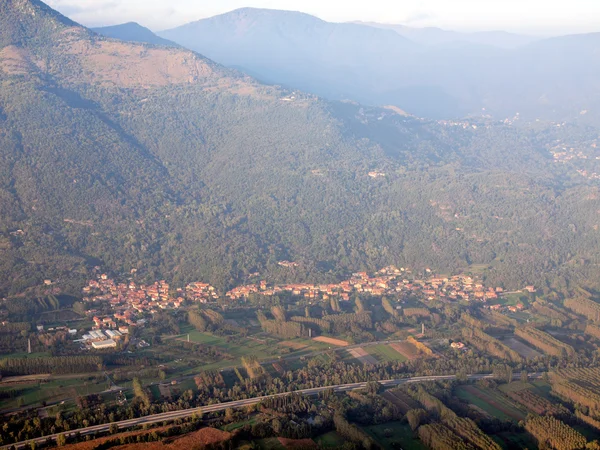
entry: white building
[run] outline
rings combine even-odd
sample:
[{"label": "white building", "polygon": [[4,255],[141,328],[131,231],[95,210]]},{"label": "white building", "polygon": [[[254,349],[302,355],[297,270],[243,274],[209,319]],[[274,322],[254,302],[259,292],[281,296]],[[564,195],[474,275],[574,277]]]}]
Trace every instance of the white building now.
[{"label": "white building", "polygon": [[99,349],[116,348],[117,346],[116,342],[115,341],[111,339],[107,339],[102,341],[92,342],[92,347],[95,349]]}]

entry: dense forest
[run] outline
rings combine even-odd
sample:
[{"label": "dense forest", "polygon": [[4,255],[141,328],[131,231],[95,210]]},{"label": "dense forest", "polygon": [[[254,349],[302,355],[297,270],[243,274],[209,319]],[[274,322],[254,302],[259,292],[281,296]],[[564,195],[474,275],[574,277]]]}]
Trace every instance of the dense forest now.
[{"label": "dense forest", "polygon": [[[2,4],[0,54],[0,291],[4,296],[19,294],[54,279],[64,291],[76,292],[90,268],[98,265],[119,273],[135,269],[150,280],[165,278],[178,285],[201,279],[223,290],[259,271],[275,281],[327,281],[356,270],[374,270],[390,264],[450,272],[481,266],[488,283],[512,288],[532,284],[557,288],[597,275],[599,236],[596,212],[600,209],[597,182],[579,175],[576,163],[556,164],[549,150],[556,142],[589,143],[598,136],[592,128],[543,124],[519,127],[484,121],[458,127],[399,115],[389,110],[363,107],[349,103],[329,103],[311,96],[263,85],[185,50],[119,42],[97,36],[34,0],[11,0]],[[300,263],[297,268],[285,269],[276,263],[284,259]]]}]

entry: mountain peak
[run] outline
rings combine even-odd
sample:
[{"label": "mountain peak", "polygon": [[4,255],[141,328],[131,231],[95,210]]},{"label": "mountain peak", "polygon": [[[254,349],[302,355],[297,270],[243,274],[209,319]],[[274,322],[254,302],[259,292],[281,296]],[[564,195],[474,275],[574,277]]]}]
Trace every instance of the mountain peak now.
[{"label": "mountain peak", "polygon": [[29,40],[35,38],[46,38],[51,34],[63,28],[78,26],[77,24],[48,6],[44,3],[38,0],[2,0],[0,3],[0,47],[4,47],[10,45],[22,46]]},{"label": "mountain peak", "polygon": [[173,46],[178,46],[174,42],[161,38],[155,34],[149,29],[136,22],[130,22],[122,24],[91,29],[95,32],[103,36],[117,39],[129,42],[137,42],[146,43],[154,45]]}]

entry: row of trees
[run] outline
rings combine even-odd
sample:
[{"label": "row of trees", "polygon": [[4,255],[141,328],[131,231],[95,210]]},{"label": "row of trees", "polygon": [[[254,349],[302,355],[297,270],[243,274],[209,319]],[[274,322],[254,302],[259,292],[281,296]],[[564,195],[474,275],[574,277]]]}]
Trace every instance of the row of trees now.
[{"label": "row of trees", "polygon": [[529,433],[535,437],[540,446],[547,445],[556,450],[576,450],[585,449],[588,440],[579,432],[557,419],[551,416],[531,416],[525,423],[525,428]]},{"label": "row of trees", "polygon": [[0,359],[0,373],[3,375],[21,375],[44,374],[65,374],[95,372],[102,370],[103,366],[103,361],[101,357],[95,356],[58,356],[56,357],[24,358],[10,358]]},{"label": "row of trees", "polygon": [[376,444],[371,437],[355,425],[348,422],[344,416],[340,413],[336,413],[333,418],[335,429],[341,436],[350,441],[360,444],[364,449],[368,450],[376,448]]},{"label": "row of trees", "polygon": [[514,362],[522,362],[523,358],[515,351],[511,349],[495,338],[489,335],[483,331],[476,328],[466,327],[462,329],[462,334],[465,340],[474,347],[481,351],[492,355],[496,357]]},{"label": "row of trees", "polygon": [[421,441],[429,448],[433,450],[475,450],[476,448],[463,440],[463,439],[441,423],[434,423],[421,426],[418,429],[418,435]]},{"label": "row of trees", "polygon": [[547,333],[537,328],[530,326],[525,326],[523,327],[519,327],[515,329],[515,335],[550,355],[560,357],[571,357],[576,353],[573,347],[556,339]]},{"label": "row of trees", "polygon": [[600,322],[600,304],[591,299],[591,294],[584,290],[580,290],[580,295],[569,297],[564,300],[564,306],[585,317],[589,320]]},{"label": "row of trees", "polygon": [[274,320],[269,320],[262,311],[257,311],[257,317],[262,329],[268,333],[288,339],[306,336],[310,335],[309,334],[308,328],[302,324],[297,322]]}]

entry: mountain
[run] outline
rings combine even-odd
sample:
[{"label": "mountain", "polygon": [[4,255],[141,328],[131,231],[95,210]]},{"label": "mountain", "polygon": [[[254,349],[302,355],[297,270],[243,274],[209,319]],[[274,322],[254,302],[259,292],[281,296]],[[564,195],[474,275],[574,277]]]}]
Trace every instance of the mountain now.
[{"label": "mountain", "polygon": [[484,46],[489,46],[507,49],[514,49],[529,44],[542,39],[537,37],[516,34],[503,31],[495,31],[477,32],[465,33],[445,30],[433,27],[415,28],[397,24],[386,24],[371,22],[353,22],[355,23],[383,29],[392,30],[405,37],[413,41],[422,45],[433,46],[446,46],[450,44],[470,44]]},{"label": "mountain", "polygon": [[[588,75],[595,66],[597,45],[594,35],[583,35],[576,39],[567,37],[531,42],[532,38],[500,32],[461,34],[432,29],[416,30],[394,26],[389,29],[362,24],[332,24],[308,15],[294,12],[256,9],[242,9],[163,32],[160,35],[225,65],[241,69],[266,82],[304,90],[334,100],[350,100],[373,105],[392,105],[417,116],[433,118],[453,118],[484,114],[503,119],[519,113],[530,120],[541,119],[563,120],[577,118],[582,110],[591,111],[600,118],[600,103],[597,98],[597,83]],[[553,53],[554,45],[559,54],[568,55],[568,66]],[[552,71],[540,70],[551,67]]]},{"label": "mountain", "polygon": [[175,29],[158,33],[163,37],[202,54],[225,65],[243,68],[256,75],[262,80],[308,91],[334,98],[347,98],[355,91],[354,78],[368,79],[370,71],[363,68],[387,66],[394,60],[402,60],[406,54],[417,50],[418,46],[394,32],[356,24],[339,24],[329,23],[304,13],[263,9],[245,8],[225,14],[191,23]]},{"label": "mountain", "polygon": [[[486,120],[440,123],[397,114],[393,109],[369,107],[349,102],[330,102],[305,93],[262,84],[239,72],[229,69],[189,50],[105,38],[72,22],[36,0],[4,0],[0,17],[0,284],[2,296],[35,296],[46,291],[42,281],[50,279],[65,292],[80,294],[81,283],[96,265],[111,273],[129,274],[133,268],[141,282],[167,278],[175,287],[193,281],[207,281],[222,290],[247,280],[248,274],[257,272],[273,282],[297,281],[328,282],[358,270],[375,270],[390,264],[450,273],[477,267],[490,283],[513,288],[528,284],[562,287],[570,280],[598,278],[600,192],[592,174],[600,172],[596,157],[568,159],[557,165],[554,154],[564,147],[592,153],[598,130],[583,125],[518,127]],[[408,53],[415,46],[394,33],[358,26],[361,36],[377,35],[383,44],[397,41]],[[343,47],[344,30],[331,33],[331,49]],[[277,265],[282,259],[299,263],[293,271]],[[320,43],[322,34],[318,23],[314,39]],[[365,42],[356,51],[365,52],[371,44]]]},{"label": "mountain", "polygon": [[159,37],[150,30],[134,22],[130,22],[124,24],[95,28],[91,29],[95,32],[103,36],[129,42],[135,42],[146,43],[155,45],[170,46],[176,46],[177,44]]}]

